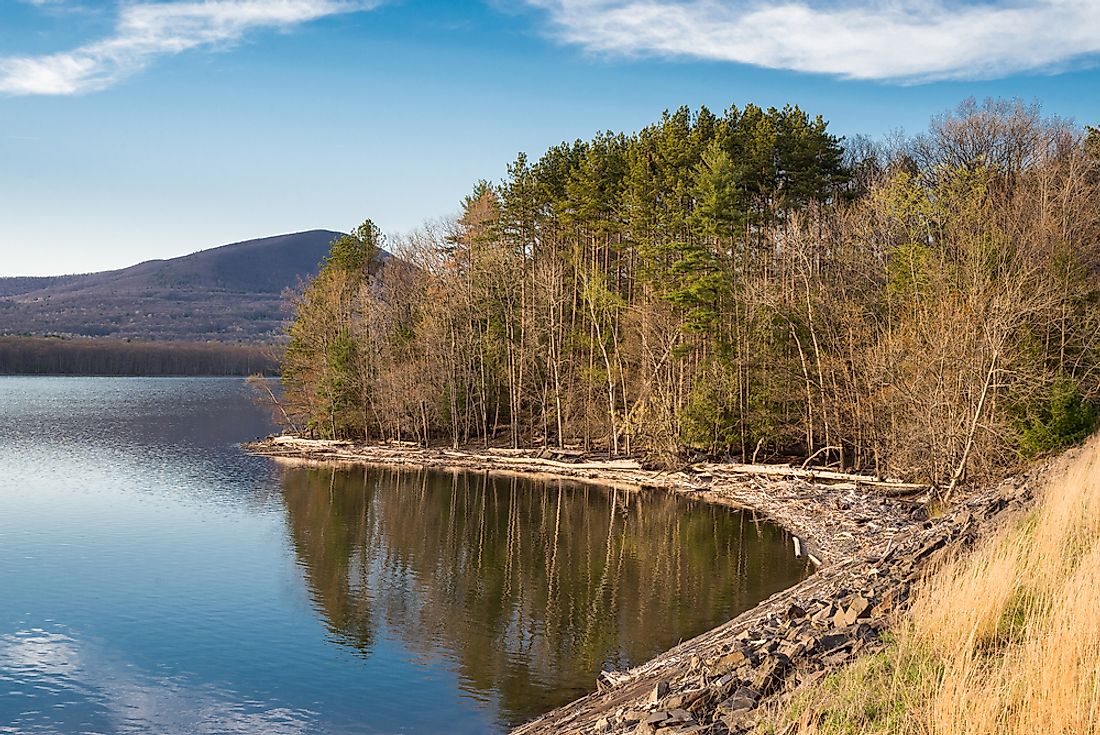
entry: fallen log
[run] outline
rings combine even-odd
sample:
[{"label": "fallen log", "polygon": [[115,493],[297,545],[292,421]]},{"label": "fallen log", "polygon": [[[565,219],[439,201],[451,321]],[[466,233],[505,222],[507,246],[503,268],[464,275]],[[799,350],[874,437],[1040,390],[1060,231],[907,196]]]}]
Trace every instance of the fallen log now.
[{"label": "fallen log", "polygon": [[743,476],[745,475],[792,478],[810,481],[836,481],[849,482],[858,485],[918,491],[927,489],[926,485],[905,482],[872,476],[828,470],[817,470],[810,468],[802,468],[786,465],[740,464],[731,463],[727,464],[706,464],[703,471],[714,474]]}]

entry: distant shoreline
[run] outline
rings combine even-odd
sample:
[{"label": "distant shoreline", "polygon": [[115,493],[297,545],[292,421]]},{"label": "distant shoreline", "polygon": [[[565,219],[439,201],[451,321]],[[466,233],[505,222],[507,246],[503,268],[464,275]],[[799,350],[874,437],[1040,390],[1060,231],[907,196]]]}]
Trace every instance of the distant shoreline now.
[{"label": "distant shoreline", "polygon": [[52,337],[0,335],[0,375],[10,376],[95,377],[243,377],[258,373],[270,376],[278,373],[280,347],[258,343],[235,343],[131,340],[95,337]]}]

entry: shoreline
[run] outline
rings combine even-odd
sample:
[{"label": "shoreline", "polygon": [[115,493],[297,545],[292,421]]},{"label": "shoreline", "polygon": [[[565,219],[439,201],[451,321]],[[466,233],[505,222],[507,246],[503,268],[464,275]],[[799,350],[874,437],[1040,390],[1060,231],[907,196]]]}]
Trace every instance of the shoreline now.
[{"label": "shoreline", "polygon": [[908,599],[910,588],[937,559],[971,543],[1007,511],[1025,508],[1032,503],[1035,472],[959,495],[949,512],[930,519],[928,509],[929,494],[912,485],[834,473],[775,466],[752,466],[704,462],[671,471],[648,470],[635,460],[604,460],[569,451],[496,449],[463,450],[302,439],[282,436],[242,445],[250,453],[296,463],[365,465],[500,473],[578,481],[641,491],[660,489],[714,504],[760,513],[792,534],[797,548],[818,567],[807,579],[772,596],[724,624],[684,642],[627,671],[601,673],[593,692],[514,729],[513,735],[633,733],[670,735],[742,733],[753,728],[759,708],[781,702],[796,688],[812,685],[858,656],[881,648],[881,634]]}]

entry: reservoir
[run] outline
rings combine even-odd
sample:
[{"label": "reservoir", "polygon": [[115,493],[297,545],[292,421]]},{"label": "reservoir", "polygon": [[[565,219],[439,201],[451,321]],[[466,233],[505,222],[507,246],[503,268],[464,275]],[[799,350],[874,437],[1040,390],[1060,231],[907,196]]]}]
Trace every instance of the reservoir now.
[{"label": "reservoir", "polygon": [[0,378],[0,733],[498,733],[592,690],[600,670],[627,668],[729,619],[810,573],[806,561],[794,558],[789,534],[751,514],[691,501],[675,495],[481,473],[294,466],[247,455],[237,445],[274,431],[266,410],[253,405],[244,382],[230,379],[10,378]]}]

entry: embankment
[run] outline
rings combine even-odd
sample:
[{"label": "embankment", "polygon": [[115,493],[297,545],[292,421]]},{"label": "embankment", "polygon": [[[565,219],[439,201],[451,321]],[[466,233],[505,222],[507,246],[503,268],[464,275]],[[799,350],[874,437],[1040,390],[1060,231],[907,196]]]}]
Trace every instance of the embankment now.
[{"label": "embankment", "polygon": [[788,734],[864,733],[875,735],[1033,735],[1039,733],[1094,735],[1100,732],[1100,437],[1054,461],[1039,483],[1035,508],[988,533],[968,554],[952,555],[916,588],[910,608],[895,622],[889,644],[874,656],[865,657],[827,679],[822,685],[796,693],[788,702],[769,713],[760,731]]}]

